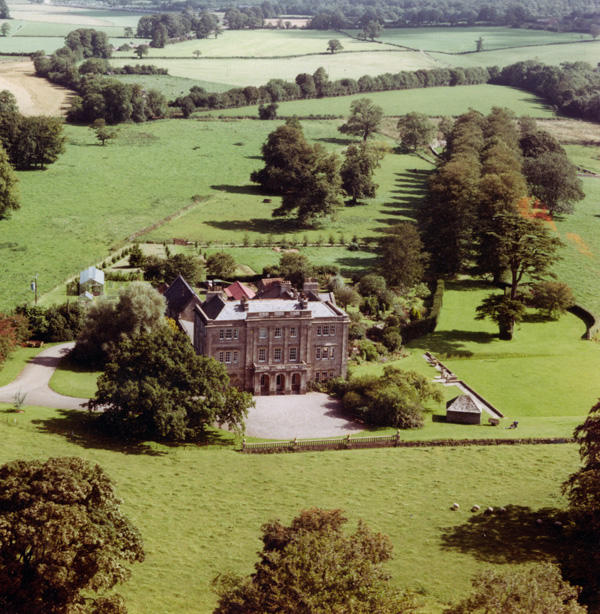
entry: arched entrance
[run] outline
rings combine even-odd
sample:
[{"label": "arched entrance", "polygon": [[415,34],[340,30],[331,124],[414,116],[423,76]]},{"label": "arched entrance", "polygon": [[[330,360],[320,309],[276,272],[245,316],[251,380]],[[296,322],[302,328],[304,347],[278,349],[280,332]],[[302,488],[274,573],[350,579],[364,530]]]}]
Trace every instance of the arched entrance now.
[{"label": "arched entrance", "polygon": [[284,389],[285,385],[285,375],[283,374],[277,374],[276,379],[276,392],[278,393],[282,393]]},{"label": "arched entrance", "polygon": [[291,385],[292,383],[292,390],[295,394],[300,392],[300,384],[301,378],[299,373],[294,373],[292,376]]},{"label": "arched entrance", "polygon": [[269,376],[266,374],[261,374],[260,379],[260,394],[263,395],[269,395]]}]

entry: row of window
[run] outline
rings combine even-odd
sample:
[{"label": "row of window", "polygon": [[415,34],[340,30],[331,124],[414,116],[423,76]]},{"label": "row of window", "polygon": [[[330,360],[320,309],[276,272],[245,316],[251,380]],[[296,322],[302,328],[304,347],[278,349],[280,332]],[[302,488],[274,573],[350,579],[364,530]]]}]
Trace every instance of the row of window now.
[{"label": "row of window", "polygon": [[323,382],[334,378],[334,372],[332,371],[326,372],[328,371],[324,371],[322,372],[315,372],[315,380],[316,382],[323,381]]},{"label": "row of window", "polygon": [[317,346],[316,351],[316,360],[327,359],[334,359],[335,355],[335,347],[326,347],[322,348]]},{"label": "row of window", "polygon": [[237,340],[239,337],[239,329],[226,328],[228,329],[219,329],[219,340],[229,340],[233,339]]},{"label": "row of window", "polygon": [[239,359],[239,351],[234,350],[232,351],[218,351],[218,361],[222,363],[231,364],[238,363]]},{"label": "row of window", "polygon": [[336,329],[335,325],[321,325],[317,326],[317,336],[324,336],[335,335],[335,331]]},{"label": "row of window", "polygon": [[[268,328],[259,328],[259,339],[264,339],[268,338]],[[274,335],[273,333],[274,338],[282,338],[283,329],[280,327],[275,327],[274,330]],[[298,327],[290,327],[290,337],[295,338],[298,334]]]},{"label": "row of window", "polygon": [[[290,347],[288,354],[288,362],[296,362],[298,359],[298,347]],[[283,352],[282,348],[274,348],[273,353],[273,362],[282,362]],[[259,348],[258,353],[258,362],[267,362],[267,348]]]}]

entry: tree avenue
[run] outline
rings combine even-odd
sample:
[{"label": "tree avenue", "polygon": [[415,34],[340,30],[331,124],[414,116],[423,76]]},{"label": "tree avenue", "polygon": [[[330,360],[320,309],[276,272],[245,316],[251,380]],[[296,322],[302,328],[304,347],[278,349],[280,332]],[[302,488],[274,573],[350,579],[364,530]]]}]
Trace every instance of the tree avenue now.
[{"label": "tree avenue", "polygon": [[126,581],[131,574],[130,564],[144,561],[144,551],[139,532],[120,510],[121,502],[116,495],[113,483],[100,466],[76,457],[66,458],[52,458],[45,462],[16,460],[0,467],[0,610],[4,614],[127,614],[121,596],[108,593],[117,584]]}]

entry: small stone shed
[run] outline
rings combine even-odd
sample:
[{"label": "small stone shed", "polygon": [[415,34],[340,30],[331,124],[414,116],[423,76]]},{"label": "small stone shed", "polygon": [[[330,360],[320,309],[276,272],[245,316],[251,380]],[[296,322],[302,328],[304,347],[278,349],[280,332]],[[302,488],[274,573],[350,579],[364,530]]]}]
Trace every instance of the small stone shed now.
[{"label": "small stone shed", "polygon": [[460,395],[447,402],[446,407],[446,420],[448,423],[471,424],[480,424],[482,411],[475,403],[471,397],[467,395]]},{"label": "small stone shed", "polygon": [[88,292],[94,296],[96,296],[104,294],[105,280],[104,272],[92,266],[80,273],[79,284],[79,293],[80,295]]}]

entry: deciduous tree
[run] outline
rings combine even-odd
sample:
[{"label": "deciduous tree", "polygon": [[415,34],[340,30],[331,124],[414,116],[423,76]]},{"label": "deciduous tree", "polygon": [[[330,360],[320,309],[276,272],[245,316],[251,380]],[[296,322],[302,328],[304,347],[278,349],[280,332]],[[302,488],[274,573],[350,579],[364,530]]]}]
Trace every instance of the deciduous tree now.
[{"label": "deciduous tree", "polygon": [[334,612],[351,612],[355,614],[394,614],[413,610],[415,602],[412,597],[391,588],[384,564],[391,559],[392,546],[387,536],[372,532],[361,520],[355,533],[348,535],[343,532],[343,526],[347,521],[340,510],[325,510],[316,508],[302,511],[288,526],[276,520],[262,526],[263,547],[253,574],[246,577],[222,573],[212,582],[219,599],[215,614],[309,614],[330,614]]},{"label": "deciduous tree", "polygon": [[0,610],[5,614],[62,614],[68,612],[87,614],[111,613],[127,614],[120,596],[107,594],[116,584],[126,581],[131,574],[130,564],[145,560],[142,541],[136,527],[122,514],[113,483],[100,466],[76,457],[50,459],[46,462],[17,460],[0,467]]},{"label": "deciduous tree", "polygon": [[531,304],[545,316],[552,319],[558,319],[561,315],[565,314],[567,310],[575,304],[575,301],[570,287],[566,284],[562,282],[544,281],[532,286],[532,291]]},{"label": "deciduous tree", "polygon": [[367,140],[370,136],[378,130],[383,114],[382,108],[374,104],[372,100],[368,98],[361,98],[352,102],[350,108],[350,115],[346,123],[342,124],[338,129],[341,133],[361,136],[363,140]]},{"label": "deciduous tree", "polygon": [[234,258],[231,254],[224,252],[216,252],[208,256],[206,263],[208,273],[219,278],[227,278],[233,275],[237,266]]},{"label": "deciduous tree", "polygon": [[468,598],[445,610],[443,614],[585,614],[588,609],[577,602],[580,589],[562,579],[559,569],[550,562],[502,571],[493,568],[481,571],[472,579],[473,591]]},{"label": "deciduous tree", "polygon": [[0,218],[7,217],[11,211],[17,210],[21,207],[20,194],[18,186],[18,179],[10,163],[5,150],[0,145]]},{"label": "deciduous tree", "polygon": [[91,127],[95,134],[97,139],[98,139],[104,147],[106,141],[116,138],[117,134],[117,129],[108,127],[105,120],[101,118],[94,121]]},{"label": "deciduous tree", "polygon": [[141,44],[136,47],[136,48],[134,52],[140,59],[144,56],[148,55],[149,51],[149,45],[145,44]]},{"label": "deciduous tree", "polygon": [[302,289],[304,284],[305,279],[310,278],[314,273],[314,268],[305,254],[290,252],[286,252],[281,256],[278,268],[281,276],[290,281],[297,289]]},{"label": "deciduous tree", "polygon": [[428,259],[427,255],[424,251],[424,246],[415,224],[408,222],[404,222],[394,226],[378,239],[377,254],[377,269],[385,279],[388,286],[408,288],[422,280],[426,263]]},{"label": "deciduous tree", "polygon": [[373,176],[375,169],[379,167],[381,161],[387,152],[388,148],[377,144],[373,145],[363,141],[358,144],[353,144],[349,145],[345,153],[345,157],[340,170],[342,182],[342,187],[346,193],[350,196],[353,203],[356,203],[359,199],[375,197],[378,186],[373,180]]},{"label": "deciduous tree", "polygon": [[338,39],[332,39],[328,41],[327,50],[334,54],[335,51],[339,51],[344,49],[341,43]]},{"label": "deciduous tree", "polygon": [[212,424],[228,424],[228,428],[242,432],[248,408],[253,404],[251,395],[231,386],[225,365],[209,357],[197,355],[185,334],[163,325],[152,331],[134,334],[122,338],[99,380],[97,394],[86,404],[90,410],[103,409],[99,419],[101,427],[120,439],[162,439],[180,441],[200,438]]},{"label": "deciduous tree", "polygon": [[425,147],[429,145],[437,132],[436,126],[433,122],[426,114],[417,112],[410,112],[399,119],[397,127],[401,141],[403,146],[414,151],[421,147]]}]

